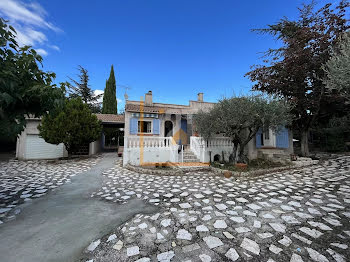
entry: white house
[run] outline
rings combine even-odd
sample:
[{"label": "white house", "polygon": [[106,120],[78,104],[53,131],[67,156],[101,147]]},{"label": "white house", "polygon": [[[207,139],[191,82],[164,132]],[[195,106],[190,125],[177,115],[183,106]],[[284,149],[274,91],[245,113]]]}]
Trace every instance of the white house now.
[{"label": "white house", "polygon": [[[144,101],[126,101],[125,112],[125,124],[123,164],[141,165],[150,163],[173,162],[179,163],[186,162],[199,162],[206,163],[215,160],[228,160],[233,151],[233,145],[229,138],[219,136],[206,141],[202,138],[197,136],[194,132],[192,120],[193,115],[200,110],[208,110],[215,104],[203,101],[203,93],[199,93],[196,101],[191,100],[188,105],[182,105],[158,103],[153,102],[153,95],[150,90],[145,96]],[[292,137],[290,130],[283,128],[277,135],[270,129],[258,133],[255,139],[249,142],[247,148],[248,158],[253,159],[263,155],[268,157],[287,156],[293,152]]]}]

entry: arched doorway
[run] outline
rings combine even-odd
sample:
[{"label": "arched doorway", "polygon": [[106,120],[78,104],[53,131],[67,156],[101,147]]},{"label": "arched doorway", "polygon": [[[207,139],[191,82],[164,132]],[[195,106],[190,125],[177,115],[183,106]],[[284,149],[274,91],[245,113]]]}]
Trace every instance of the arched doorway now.
[{"label": "arched doorway", "polygon": [[168,137],[173,136],[173,122],[171,121],[165,121],[165,128],[164,133],[165,137]]}]

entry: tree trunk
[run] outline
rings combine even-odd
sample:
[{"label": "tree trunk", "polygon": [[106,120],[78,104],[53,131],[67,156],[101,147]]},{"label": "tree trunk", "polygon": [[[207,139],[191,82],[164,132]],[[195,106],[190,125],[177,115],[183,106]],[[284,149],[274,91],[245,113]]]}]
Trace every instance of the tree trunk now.
[{"label": "tree trunk", "polygon": [[309,156],[309,152],[308,139],[308,130],[302,130],[301,133],[301,155],[307,157]]},{"label": "tree trunk", "polygon": [[242,146],[242,148],[241,146],[239,151],[238,158],[238,162],[242,163],[246,163],[247,161],[245,160],[247,160],[244,154],[244,148],[246,148]]},{"label": "tree trunk", "polygon": [[237,162],[238,154],[239,150],[238,152],[239,147],[237,142],[236,144],[234,141],[233,151],[232,160],[231,159],[232,163],[232,164],[236,164]]}]

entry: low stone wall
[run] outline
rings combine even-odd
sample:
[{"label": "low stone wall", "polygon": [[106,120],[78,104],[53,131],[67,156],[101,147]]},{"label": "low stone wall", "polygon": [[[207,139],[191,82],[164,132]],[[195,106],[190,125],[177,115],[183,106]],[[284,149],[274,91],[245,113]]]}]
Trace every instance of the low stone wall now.
[{"label": "low stone wall", "polygon": [[196,171],[204,171],[206,170],[210,172],[212,168],[208,167],[199,167],[181,168],[174,166],[169,167],[166,169],[162,169],[162,166],[158,169],[152,168],[145,168],[141,166],[137,166],[127,165],[123,167],[131,171],[133,171],[138,173],[154,175],[167,176],[175,176],[186,175],[186,173]]},{"label": "low stone wall", "polygon": [[123,167],[127,169],[129,169],[128,170],[143,174],[159,175],[164,176],[179,175],[183,175],[183,174],[182,170],[176,169],[172,167],[170,169],[169,166],[166,170],[162,170],[162,166],[158,169],[145,168],[140,166],[127,165]]}]

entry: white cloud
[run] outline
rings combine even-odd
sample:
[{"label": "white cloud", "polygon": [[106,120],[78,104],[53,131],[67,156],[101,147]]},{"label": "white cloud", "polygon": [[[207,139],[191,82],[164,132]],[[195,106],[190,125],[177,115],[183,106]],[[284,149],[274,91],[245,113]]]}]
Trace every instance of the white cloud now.
[{"label": "white cloud", "polygon": [[19,45],[22,46],[27,45],[34,46],[37,44],[43,44],[47,42],[47,38],[45,34],[39,31],[37,31],[31,28],[25,27],[27,28],[21,28],[23,27],[17,25],[16,28],[17,35],[17,39],[16,39]]},{"label": "white cloud", "polygon": [[36,49],[36,51],[39,55],[43,56],[47,56],[48,54],[49,53],[45,50],[40,48],[38,49]]},{"label": "white cloud", "polygon": [[60,51],[60,48],[58,46],[54,45],[50,45],[49,47],[57,51]]},{"label": "white cloud", "polygon": [[[47,20],[47,13],[45,9],[37,2],[27,3],[23,1],[17,0],[0,0],[0,15],[7,20],[9,20],[9,24],[13,25],[17,32],[17,40],[20,46],[26,45],[30,45],[37,48],[37,45],[46,46],[51,48],[55,50],[59,50],[59,47],[55,45],[50,45],[46,36],[43,31],[52,30],[50,31],[61,32],[62,30]],[[47,52],[41,48],[36,50],[42,49],[47,55]]]},{"label": "white cloud", "polygon": [[25,24],[32,25],[44,28],[47,28],[56,31],[60,31],[62,30],[55,26],[51,23],[45,20],[45,16],[47,15],[46,11],[37,3],[27,4],[23,2],[16,0],[0,0],[0,12],[9,18],[9,19],[17,22],[21,22]]},{"label": "white cloud", "polygon": [[[100,90],[96,89],[98,90],[94,90],[94,95],[96,96],[100,95],[104,93],[104,90]],[[98,100],[99,103],[102,103],[103,101],[103,94]]]}]

